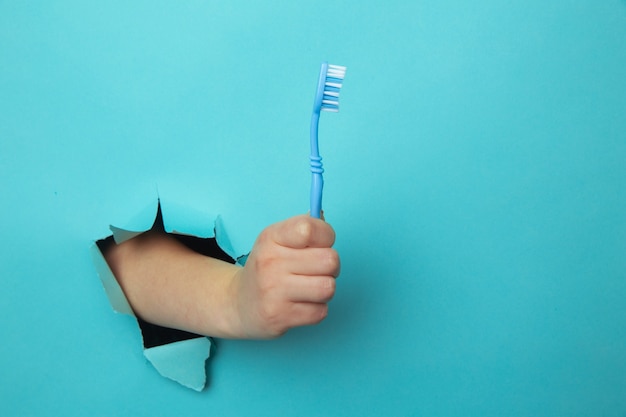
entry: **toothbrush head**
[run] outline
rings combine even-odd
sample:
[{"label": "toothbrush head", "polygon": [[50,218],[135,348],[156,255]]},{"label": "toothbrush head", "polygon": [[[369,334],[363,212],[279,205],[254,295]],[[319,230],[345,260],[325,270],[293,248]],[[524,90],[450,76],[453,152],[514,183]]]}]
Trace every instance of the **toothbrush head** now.
[{"label": "toothbrush head", "polygon": [[332,112],[339,112],[339,94],[346,71],[346,67],[342,66],[329,64],[324,62],[321,67],[316,98],[314,106],[314,111],[318,114],[320,110]]}]

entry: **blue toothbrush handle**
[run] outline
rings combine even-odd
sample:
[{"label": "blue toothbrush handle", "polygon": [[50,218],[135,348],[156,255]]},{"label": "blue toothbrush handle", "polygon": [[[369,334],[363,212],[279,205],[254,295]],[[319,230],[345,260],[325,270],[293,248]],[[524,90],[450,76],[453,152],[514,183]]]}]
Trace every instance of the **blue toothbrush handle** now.
[{"label": "blue toothbrush handle", "polygon": [[310,215],[315,218],[321,218],[322,203],[323,183],[324,183],[323,178],[322,158],[318,156],[310,156],[310,164],[312,176],[311,177],[310,211]]},{"label": "blue toothbrush handle", "polygon": [[312,115],[310,130],[310,169],[312,174],[311,179],[310,204],[310,215],[315,218],[321,218],[321,210],[323,186],[323,175],[322,159],[319,153],[318,138],[319,116],[320,118],[319,108],[317,108]]}]

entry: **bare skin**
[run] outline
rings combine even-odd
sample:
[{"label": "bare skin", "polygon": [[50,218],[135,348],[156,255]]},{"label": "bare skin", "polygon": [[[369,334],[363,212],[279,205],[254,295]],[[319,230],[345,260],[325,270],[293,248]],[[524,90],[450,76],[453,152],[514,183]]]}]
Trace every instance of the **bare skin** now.
[{"label": "bare skin", "polygon": [[335,292],[335,280],[339,274],[340,266],[339,256],[333,248],[335,234],[331,226],[321,220],[302,215],[272,225],[260,232],[244,268],[196,253],[165,233],[147,232],[112,248],[104,254],[136,315],[149,322],[163,326],[221,338],[239,338],[264,339],[277,337],[294,327],[316,324],[323,320],[328,312],[328,304]]}]

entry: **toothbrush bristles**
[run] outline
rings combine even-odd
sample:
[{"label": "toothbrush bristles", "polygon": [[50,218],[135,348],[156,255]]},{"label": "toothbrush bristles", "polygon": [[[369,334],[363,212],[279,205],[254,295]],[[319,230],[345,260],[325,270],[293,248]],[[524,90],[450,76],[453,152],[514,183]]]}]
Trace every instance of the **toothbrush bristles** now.
[{"label": "toothbrush bristles", "polygon": [[343,66],[329,64],[327,70],[324,90],[321,110],[335,112],[339,112],[339,94],[346,71],[347,67]]}]

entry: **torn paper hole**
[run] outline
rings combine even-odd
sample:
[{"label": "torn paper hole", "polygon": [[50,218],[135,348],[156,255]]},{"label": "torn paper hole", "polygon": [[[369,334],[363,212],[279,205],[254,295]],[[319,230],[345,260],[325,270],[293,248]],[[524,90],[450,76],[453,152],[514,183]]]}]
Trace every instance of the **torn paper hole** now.
[{"label": "torn paper hole", "polygon": [[164,205],[158,198],[152,206],[152,210],[145,210],[123,227],[111,226],[112,235],[96,241],[91,248],[94,265],[113,309],[117,312],[135,317],[141,330],[145,356],[161,375],[199,392],[206,386],[206,361],[210,356],[214,345],[211,338],[180,330],[167,328],[148,323],[135,316],[131,307],[122,289],[108,265],[103,254],[108,245],[119,244],[153,228],[158,228],[172,235],[196,252],[232,263],[245,264],[246,256],[237,257],[227,237],[222,220],[219,216],[214,218],[173,205]]}]

